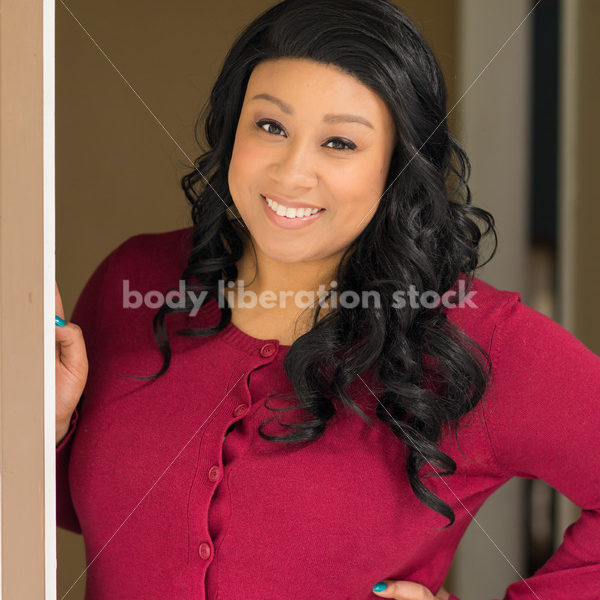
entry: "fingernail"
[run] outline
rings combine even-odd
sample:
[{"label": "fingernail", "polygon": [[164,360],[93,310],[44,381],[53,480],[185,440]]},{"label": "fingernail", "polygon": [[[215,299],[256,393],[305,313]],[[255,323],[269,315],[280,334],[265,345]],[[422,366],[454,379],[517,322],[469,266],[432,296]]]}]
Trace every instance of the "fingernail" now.
[{"label": "fingernail", "polygon": [[55,315],[55,325],[62,327],[66,325],[66,321],[65,321],[60,317],[57,315]]},{"label": "fingernail", "polygon": [[384,582],[380,581],[381,582],[376,583],[373,588],[373,591],[379,592],[385,590],[387,586],[388,585]]}]

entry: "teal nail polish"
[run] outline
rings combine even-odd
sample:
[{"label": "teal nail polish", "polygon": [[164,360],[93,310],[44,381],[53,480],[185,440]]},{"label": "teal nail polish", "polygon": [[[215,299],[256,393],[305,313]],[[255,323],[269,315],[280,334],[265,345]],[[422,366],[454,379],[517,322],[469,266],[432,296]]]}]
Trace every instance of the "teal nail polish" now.
[{"label": "teal nail polish", "polygon": [[374,587],[373,586],[373,591],[379,592],[385,590],[387,586],[385,582],[381,582],[376,583]]},{"label": "teal nail polish", "polygon": [[56,315],[55,316],[55,325],[62,327],[66,325],[66,321],[65,321],[60,317]]}]

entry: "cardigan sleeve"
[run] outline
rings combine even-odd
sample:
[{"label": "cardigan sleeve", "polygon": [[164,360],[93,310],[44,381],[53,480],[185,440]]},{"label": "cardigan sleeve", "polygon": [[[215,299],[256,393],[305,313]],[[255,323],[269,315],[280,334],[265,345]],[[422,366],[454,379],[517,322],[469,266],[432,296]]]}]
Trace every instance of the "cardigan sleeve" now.
[{"label": "cardigan sleeve", "polygon": [[[81,327],[84,338],[90,371],[93,367],[94,357],[99,330],[99,325],[102,321],[102,292],[109,267],[119,247],[114,250],[101,261],[86,283],[74,307],[70,320]],[[78,518],[72,502],[69,485],[69,462],[72,445],[77,433],[77,424],[85,393],[85,389],[71,418],[69,430],[63,439],[56,447],[55,455],[56,467],[56,516],[57,526],[78,533],[82,532]]]},{"label": "cardigan sleeve", "polygon": [[509,307],[494,331],[491,350],[493,393],[489,404],[483,404],[484,418],[492,452],[499,469],[508,476],[543,480],[581,508],[581,516],[566,529],[561,544],[549,560],[530,577],[512,583],[505,592],[504,600],[555,600],[571,598],[590,600],[600,598],[600,381],[600,358],[560,325],[516,299]]},{"label": "cardigan sleeve", "polygon": [[68,465],[73,436],[75,431],[78,418],[78,411],[76,407],[71,419],[70,427],[66,435],[56,448],[56,516],[57,526],[67,529],[76,533],[81,533],[81,528],[72,504],[69,490],[68,475]]}]

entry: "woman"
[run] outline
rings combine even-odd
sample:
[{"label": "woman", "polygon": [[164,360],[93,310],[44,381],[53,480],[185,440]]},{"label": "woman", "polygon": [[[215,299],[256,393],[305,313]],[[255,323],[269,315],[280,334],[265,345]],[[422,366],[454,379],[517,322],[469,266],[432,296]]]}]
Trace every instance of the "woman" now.
[{"label": "woman", "polygon": [[[462,534],[485,499],[513,476],[543,478],[582,507],[582,517],[567,530],[562,547],[535,576],[513,583],[505,598],[597,597],[600,590],[600,488],[596,468],[600,359],[559,325],[521,303],[519,293],[499,290],[474,277],[482,236],[495,233],[492,215],[471,205],[466,154],[446,129],[446,88],[437,62],[416,27],[388,0],[285,0],[258,17],[233,44],[213,89],[205,121],[208,148],[181,183],[192,208],[193,228],[131,237],[108,255],[91,276],[67,325],[57,328],[57,524],[84,535],[87,559],[87,598],[374,598],[456,598],[441,587]],[[231,283],[259,302],[247,308],[226,290]],[[315,291],[312,303],[297,301]],[[64,317],[57,288],[58,316]],[[372,291],[379,303],[362,297]]]}]

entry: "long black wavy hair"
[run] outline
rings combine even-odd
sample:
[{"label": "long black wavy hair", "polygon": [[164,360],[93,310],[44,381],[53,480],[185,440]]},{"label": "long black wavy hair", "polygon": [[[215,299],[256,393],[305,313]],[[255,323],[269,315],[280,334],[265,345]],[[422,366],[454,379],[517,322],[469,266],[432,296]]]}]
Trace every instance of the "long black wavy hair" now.
[{"label": "long black wavy hair", "polygon": [[[236,129],[249,77],[255,66],[266,59],[301,58],[338,66],[380,95],[393,115],[398,135],[381,201],[371,220],[346,251],[337,268],[337,292],[378,290],[381,308],[339,306],[320,318],[321,306],[316,304],[311,329],[292,344],[284,360],[284,369],[295,391],[296,407],[305,416],[299,423],[285,424],[293,433],[279,436],[265,435],[262,422],[258,434],[270,441],[300,443],[319,439],[336,410],[336,399],[371,422],[346,391],[361,373],[373,372],[377,379],[376,414],[409,449],[406,467],[412,489],[421,502],[449,519],[451,526],[455,519],[454,512],[422,483],[418,472],[425,462],[442,470],[437,475],[452,475],[457,463],[437,447],[444,424],[457,434],[458,421],[482,400],[491,374],[491,361],[486,351],[448,320],[441,304],[434,308],[391,305],[394,290],[431,290],[443,295],[464,275],[467,291],[471,289],[483,237],[493,233],[494,245],[489,261],[497,249],[493,215],[472,205],[469,187],[470,163],[466,153],[448,131],[446,119],[446,85],[440,68],[426,41],[404,13],[387,0],[284,0],[259,15],[237,38],[226,57],[207,103],[196,121],[195,137],[199,145],[198,130],[203,122],[208,148],[194,162],[194,169],[180,180],[191,207],[193,248],[181,280],[196,280],[188,287],[208,292],[205,302],[218,298],[218,280],[237,281],[236,264],[243,254],[243,242],[230,217],[235,208],[228,188],[227,177]],[[161,370],[148,379],[160,377],[169,367],[171,355],[164,322],[167,313],[192,311],[193,306],[175,308],[164,305],[157,311],[152,325],[164,360]],[[231,322],[231,309],[226,302],[216,327],[177,330],[177,335],[210,336],[226,327]],[[427,368],[426,354],[436,369]],[[482,234],[477,219],[486,227]]]}]

